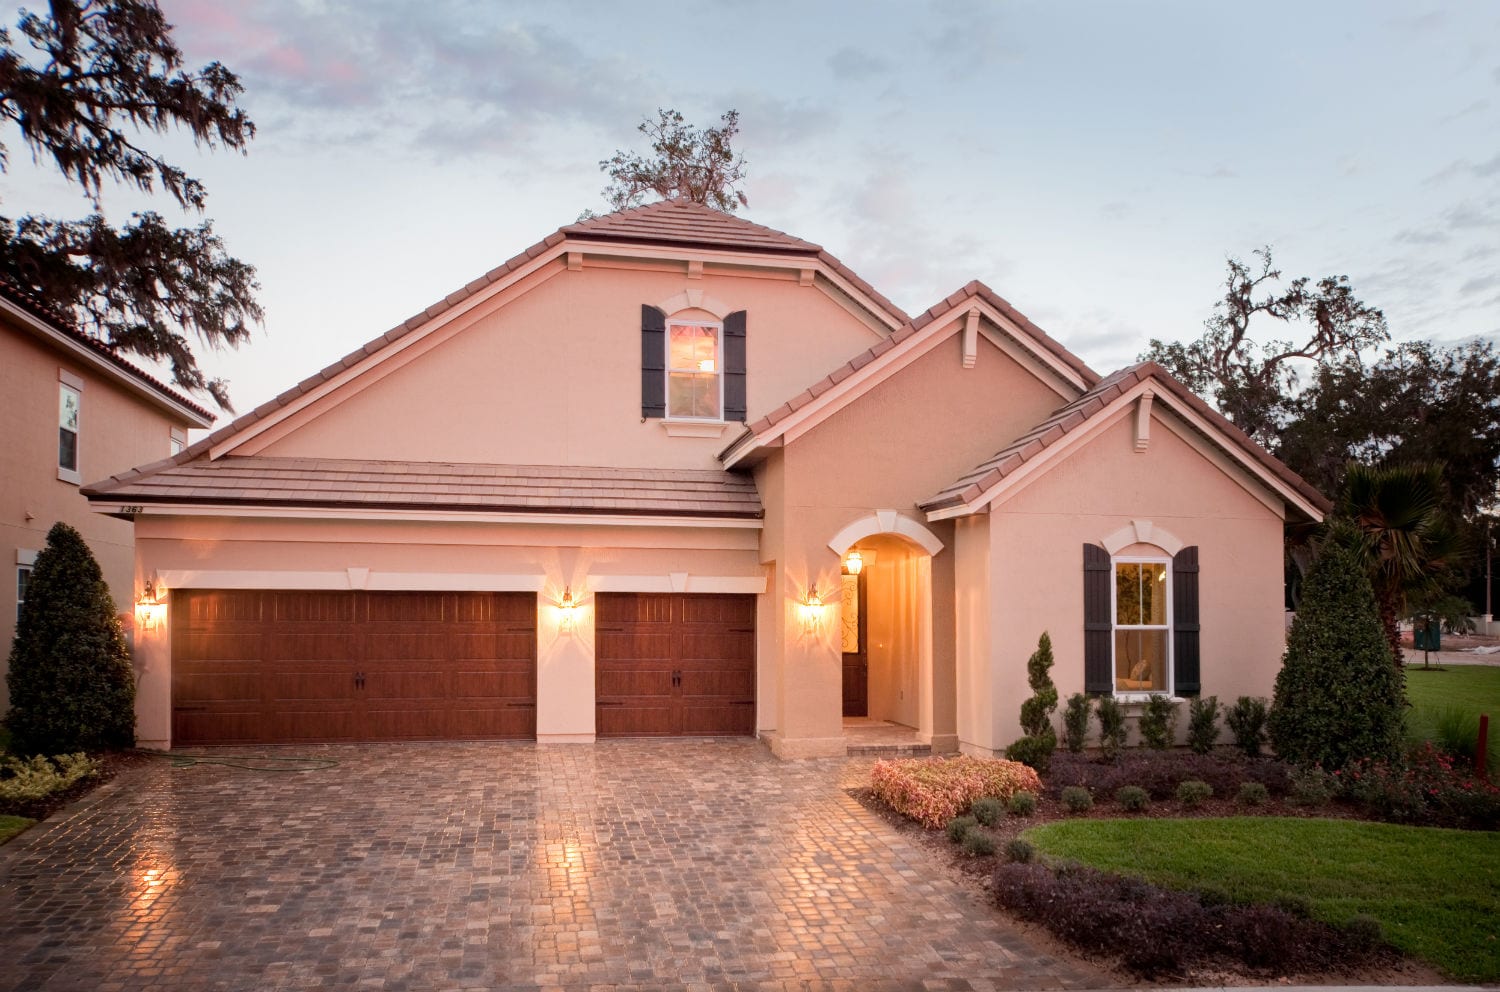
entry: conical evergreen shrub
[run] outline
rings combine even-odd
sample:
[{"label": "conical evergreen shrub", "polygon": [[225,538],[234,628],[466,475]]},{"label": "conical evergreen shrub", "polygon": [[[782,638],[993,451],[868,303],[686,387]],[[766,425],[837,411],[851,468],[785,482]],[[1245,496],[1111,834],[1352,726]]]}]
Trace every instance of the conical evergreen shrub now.
[{"label": "conical evergreen shrub", "polygon": [[53,754],[133,745],[135,681],[123,634],[99,566],[81,535],[65,523],[56,523],[49,532],[46,547],[36,557],[9,657],[8,682],[11,708],[4,721],[12,736],[11,750],[19,754]]},{"label": "conical evergreen shrub", "polygon": [[1404,690],[1400,671],[1395,668],[1370,581],[1360,561],[1347,549],[1332,541],[1327,543],[1306,579],[1299,609],[1290,632],[1282,668],[1277,677],[1267,731],[1274,750],[1284,760],[1335,769],[1361,758],[1392,760],[1399,756],[1403,734]]},{"label": "conical evergreen shrub", "polygon": [[1044,630],[1039,639],[1037,650],[1027,659],[1028,682],[1034,694],[1022,703],[1020,717],[1026,735],[1013,743],[1005,750],[1007,759],[1021,762],[1041,772],[1046,772],[1057,743],[1056,731],[1051,724],[1051,715],[1057,708],[1059,695],[1049,673],[1054,664],[1050,634]]}]

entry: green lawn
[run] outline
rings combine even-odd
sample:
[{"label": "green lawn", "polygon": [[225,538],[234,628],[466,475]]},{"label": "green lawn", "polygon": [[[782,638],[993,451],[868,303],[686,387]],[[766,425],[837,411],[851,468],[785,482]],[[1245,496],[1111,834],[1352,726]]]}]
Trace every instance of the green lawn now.
[{"label": "green lawn", "polygon": [[33,824],[34,820],[16,816],[0,815],[0,844],[4,843]]},{"label": "green lawn", "polygon": [[1023,835],[1046,854],[1141,877],[1164,886],[1192,889],[1212,887],[1225,890],[1238,901],[1269,901],[1283,895],[1306,897],[1316,918],[1340,925],[1361,912],[1380,920],[1388,942],[1467,981],[1500,982],[1500,917],[1496,901],[1500,888],[1500,834],[1321,819],[1239,817],[1224,819],[1156,820],[1087,820],[1051,823],[1028,830]]},{"label": "green lawn", "polygon": [[1483,712],[1490,716],[1490,760],[1492,767],[1500,757],[1500,667],[1480,666],[1447,666],[1445,670],[1424,671],[1419,664],[1412,665],[1412,656],[1408,655],[1407,676],[1407,695],[1412,707],[1407,719],[1409,735],[1415,740],[1437,740],[1439,715],[1461,713],[1469,719],[1467,729],[1470,734],[1477,734],[1477,716]]}]

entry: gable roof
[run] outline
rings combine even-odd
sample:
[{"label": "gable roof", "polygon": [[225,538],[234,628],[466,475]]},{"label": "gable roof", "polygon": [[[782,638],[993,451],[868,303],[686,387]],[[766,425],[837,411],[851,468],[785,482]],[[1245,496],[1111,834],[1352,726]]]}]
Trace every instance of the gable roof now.
[{"label": "gable roof", "polygon": [[1144,384],[1154,387],[1153,395],[1204,423],[1208,430],[1198,432],[1233,457],[1271,488],[1291,494],[1290,502],[1316,521],[1333,508],[1331,502],[1300,476],[1192,392],[1157,363],[1147,361],[1116,371],[934,496],[917,505],[930,515],[954,516],[974,512],[989,504],[999,493],[1007,479],[1016,477],[1027,464],[1072,437],[1112,406],[1116,400],[1141,391]]},{"label": "gable roof", "polygon": [[837,368],[800,393],[752,423],[720,453],[721,460],[731,467],[756,448],[772,442],[780,433],[779,427],[795,414],[812,406],[840,384],[862,373],[863,382],[855,382],[835,400],[830,397],[814,417],[814,422],[821,422],[874,385],[882,368],[896,361],[916,344],[924,329],[969,304],[982,302],[1021,331],[1025,338],[1020,343],[1056,363],[1086,388],[1100,381],[1097,373],[981,281],[973,280],[901,327],[891,335]]},{"label": "gable roof", "polygon": [[[403,338],[490,287],[517,276],[542,257],[562,253],[565,244],[598,245],[615,244],[730,249],[765,254],[803,256],[834,271],[886,312],[892,323],[908,323],[908,315],[819,246],[687,200],[675,199],[651,203],[565,226],[341,358],[173,456],[171,464],[186,464],[269,418],[394,345]],[[144,467],[154,470],[167,463]]]},{"label": "gable roof", "polygon": [[251,456],[196,460],[180,465],[168,460],[85,487],[82,492],[95,501],[146,507],[151,504],[225,506],[365,508],[369,509],[715,517],[756,519],[763,513],[753,479],[721,470],[676,470],[559,466],[495,465]]},{"label": "gable roof", "polygon": [[48,339],[126,384],[158,405],[165,407],[193,426],[206,427],[213,422],[215,414],[122,357],[113,347],[79,329],[73,320],[24,288],[6,279],[0,279],[0,308],[37,335]]}]

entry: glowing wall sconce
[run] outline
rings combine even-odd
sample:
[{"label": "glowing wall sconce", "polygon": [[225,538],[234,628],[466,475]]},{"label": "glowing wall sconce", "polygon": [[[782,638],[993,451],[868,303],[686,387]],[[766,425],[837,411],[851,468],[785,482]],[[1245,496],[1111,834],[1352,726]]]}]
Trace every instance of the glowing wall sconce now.
[{"label": "glowing wall sconce", "polygon": [[571,592],[571,586],[567,586],[561,600],[558,605],[559,615],[559,631],[563,634],[571,634],[574,629],[579,604]]},{"label": "glowing wall sconce", "polygon": [[166,604],[161,598],[165,591],[157,588],[153,582],[148,580],[135,607],[135,618],[137,629],[146,632],[153,632],[159,629],[165,618]]},{"label": "glowing wall sconce", "polygon": [[850,550],[845,560],[844,566],[847,573],[856,576],[860,574],[864,566],[864,559],[862,553],[858,550]]},{"label": "glowing wall sconce", "polygon": [[799,612],[804,633],[811,634],[817,634],[826,608],[815,586],[799,605]]}]

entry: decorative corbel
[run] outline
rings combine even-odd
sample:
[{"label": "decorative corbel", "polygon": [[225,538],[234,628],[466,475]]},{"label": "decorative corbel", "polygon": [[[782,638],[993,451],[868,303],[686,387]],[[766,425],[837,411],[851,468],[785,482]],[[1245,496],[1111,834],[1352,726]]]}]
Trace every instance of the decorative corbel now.
[{"label": "decorative corbel", "polygon": [[1148,390],[1141,394],[1137,406],[1135,420],[1135,435],[1134,450],[1138,453],[1142,453],[1148,450],[1150,435],[1150,414],[1154,393]]},{"label": "decorative corbel", "polygon": [[967,369],[975,367],[977,360],[977,342],[980,311],[976,308],[968,310],[963,335],[962,366]]}]

